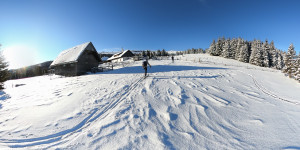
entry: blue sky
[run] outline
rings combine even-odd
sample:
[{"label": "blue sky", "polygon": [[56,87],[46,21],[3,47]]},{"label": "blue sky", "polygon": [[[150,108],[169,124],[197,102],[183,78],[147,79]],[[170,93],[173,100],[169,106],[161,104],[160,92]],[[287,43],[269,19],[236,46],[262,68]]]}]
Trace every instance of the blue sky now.
[{"label": "blue sky", "polygon": [[229,37],[241,37],[247,40],[259,39],[264,41],[266,39],[274,41],[276,47],[283,50],[287,50],[290,44],[293,43],[298,54],[300,50],[300,21],[299,17],[300,11],[300,1],[296,0],[99,0],[95,1],[87,0],[1,0],[0,9],[0,44],[2,44],[2,49],[10,62],[12,68],[20,67],[49,60],[54,60],[62,50],[90,41],[93,43],[98,51],[115,51],[119,50],[123,47],[124,49],[143,50],[147,49],[154,50],[160,49],[173,50],[184,50],[188,48],[208,48],[212,40],[222,36]]}]

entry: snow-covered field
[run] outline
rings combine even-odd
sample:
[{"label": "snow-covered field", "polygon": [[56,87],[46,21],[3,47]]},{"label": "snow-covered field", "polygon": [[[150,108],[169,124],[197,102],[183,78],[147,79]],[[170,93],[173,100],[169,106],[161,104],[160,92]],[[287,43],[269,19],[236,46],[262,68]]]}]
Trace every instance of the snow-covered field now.
[{"label": "snow-covered field", "polygon": [[300,149],[300,84],[293,80],[286,77],[278,71],[254,66],[231,60],[201,54],[177,56],[174,64],[171,60],[151,61],[150,76],[143,80],[143,70],[140,62],[136,62],[131,66],[107,72],[76,77],[45,76],[9,81],[5,83],[6,89],[0,93],[0,149],[20,148],[29,149],[160,149]]}]

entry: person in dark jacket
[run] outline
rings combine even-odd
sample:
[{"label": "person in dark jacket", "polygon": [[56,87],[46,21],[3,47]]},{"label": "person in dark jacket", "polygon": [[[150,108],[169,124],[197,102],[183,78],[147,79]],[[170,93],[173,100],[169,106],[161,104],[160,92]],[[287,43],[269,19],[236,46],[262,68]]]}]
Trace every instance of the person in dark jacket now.
[{"label": "person in dark jacket", "polygon": [[151,66],[146,58],[145,60],[144,58],[142,65],[142,66],[145,71],[145,78],[147,75],[147,66],[149,65],[151,69]]}]

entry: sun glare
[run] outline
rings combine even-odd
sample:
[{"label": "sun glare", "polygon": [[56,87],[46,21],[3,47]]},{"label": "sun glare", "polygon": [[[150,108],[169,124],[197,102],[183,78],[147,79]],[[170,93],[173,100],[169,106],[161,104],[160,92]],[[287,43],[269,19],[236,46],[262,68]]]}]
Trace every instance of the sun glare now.
[{"label": "sun glare", "polygon": [[3,54],[6,60],[9,64],[9,69],[15,69],[27,66],[32,65],[37,63],[37,52],[36,48],[31,47],[23,45],[15,45],[13,46],[5,47],[1,50],[3,50]]}]

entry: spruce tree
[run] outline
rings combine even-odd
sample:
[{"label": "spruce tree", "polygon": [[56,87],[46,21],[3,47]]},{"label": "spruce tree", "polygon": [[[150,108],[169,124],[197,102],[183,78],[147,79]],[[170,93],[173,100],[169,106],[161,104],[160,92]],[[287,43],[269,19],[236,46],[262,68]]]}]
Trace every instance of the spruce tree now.
[{"label": "spruce tree", "polygon": [[258,52],[256,54],[255,61],[257,66],[261,66],[262,68],[264,59],[263,54],[262,44],[260,40],[258,40],[257,44],[257,48]]},{"label": "spruce tree", "polygon": [[235,58],[236,51],[237,45],[237,39],[233,38],[230,42],[231,49],[231,53],[230,58],[233,59]]},{"label": "spruce tree", "polygon": [[294,78],[299,82],[300,82],[300,52],[299,55],[297,59],[296,58],[295,67],[296,71],[295,72]]},{"label": "spruce tree", "polygon": [[267,40],[263,43],[262,48],[262,52],[263,62],[262,66],[266,67],[270,67],[270,58],[269,49],[270,51],[268,41]]},{"label": "spruce tree", "polygon": [[[2,51],[0,51],[0,90],[4,89],[4,85],[3,85],[6,80],[8,80],[9,76],[8,67],[7,69],[8,65],[8,64],[5,60],[4,56],[2,55]],[[1,44],[0,47],[1,49]]]},{"label": "spruce tree", "polygon": [[208,53],[213,56],[216,56],[216,44],[214,39],[209,48],[209,49]]},{"label": "spruce tree", "polygon": [[255,61],[254,57],[255,58],[257,52],[256,41],[254,41],[256,40],[252,41],[251,48],[251,52],[249,60],[249,63],[255,65],[254,59]]},{"label": "spruce tree", "polygon": [[228,39],[224,42],[226,43],[223,45],[222,51],[223,49],[222,56],[225,58],[230,58],[231,50],[230,43],[230,39]]},{"label": "spruce tree", "polygon": [[278,62],[276,68],[280,70],[284,67],[284,64],[283,53],[284,52],[280,51],[278,53]]},{"label": "spruce tree", "polygon": [[271,67],[277,69],[279,69],[277,67],[279,60],[279,53],[276,49],[273,53],[272,51],[272,62]]},{"label": "spruce tree", "polygon": [[293,45],[294,44],[290,44],[287,54],[291,56],[292,58],[295,57],[296,53],[295,49]]},{"label": "spruce tree", "polygon": [[274,61],[278,61],[278,56],[277,58],[278,54],[278,53],[275,47],[274,42],[275,41],[271,41],[270,45],[269,43],[270,58],[270,67],[276,67],[277,62],[276,64]]},{"label": "spruce tree", "polygon": [[237,45],[235,51],[235,58],[233,59],[238,60],[240,56],[240,52],[242,45],[243,47],[243,43],[244,41],[240,38],[238,38],[237,43]]},{"label": "spruce tree", "polygon": [[248,43],[245,42],[240,49],[240,52],[238,60],[242,62],[248,63],[249,61],[249,54],[248,47]]},{"label": "spruce tree", "polygon": [[261,42],[258,40],[254,40],[256,41],[253,41],[251,48],[251,53],[249,63],[259,66],[262,66],[263,59],[262,55]]},{"label": "spruce tree", "polygon": [[295,56],[296,52],[295,52],[293,44],[292,43],[289,47],[289,48],[285,56],[285,61],[284,59],[285,66],[283,70],[283,72],[288,74],[289,77],[292,77],[292,75],[294,72],[293,66],[294,68],[292,61],[294,60],[292,60]]},{"label": "spruce tree", "polygon": [[214,56],[220,56],[221,55],[223,50],[222,51],[223,46],[223,42],[221,38],[219,38],[216,44],[216,52]]}]

